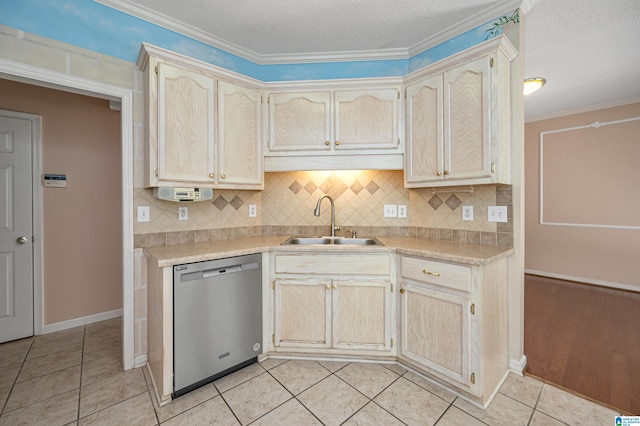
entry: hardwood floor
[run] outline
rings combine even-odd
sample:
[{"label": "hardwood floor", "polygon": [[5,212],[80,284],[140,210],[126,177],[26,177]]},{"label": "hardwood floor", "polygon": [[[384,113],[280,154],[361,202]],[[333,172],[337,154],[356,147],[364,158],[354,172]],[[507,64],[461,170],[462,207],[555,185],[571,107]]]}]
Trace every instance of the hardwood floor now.
[{"label": "hardwood floor", "polygon": [[526,373],[634,415],[640,415],[640,293],[630,292],[525,274],[525,292],[524,347],[528,365]]}]

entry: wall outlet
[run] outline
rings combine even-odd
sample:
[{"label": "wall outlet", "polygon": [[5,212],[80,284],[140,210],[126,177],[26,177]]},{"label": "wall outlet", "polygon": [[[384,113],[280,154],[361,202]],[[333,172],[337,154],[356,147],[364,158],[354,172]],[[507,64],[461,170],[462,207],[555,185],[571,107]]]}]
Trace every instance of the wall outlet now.
[{"label": "wall outlet", "polygon": [[140,222],[149,222],[150,220],[150,207],[148,206],[138,206],[137,213],[137,221]]},{"label": "wall outlet", "polygon": [[488,222],[507,222],[507,206],[488,206]]},{"label": "wall outlet", "polygon": [[257,209],[256,205],[249,205],[248,208],[248,215],[250,218],[254,218],[257,217]]},{"label": "wall outlet", "polygon": [[463,205],[462,208],[462,220],[465,221],[473,221],[473,206],[471,205]]},{"label": "wall outlet", "polygon": [[188,220],[188,207],[179,207],[178,210],[178,217],[180,221]]},{"label": "wall outlet", "polygon": [[397,217],[397,205],[384,205],[384,212],[383,216],[386,218],[392,218]]},{"label": "wall outlet", "polygon": [[405,205],[398,205],[397,208],[398,218],[407,218],[407,206]]}]

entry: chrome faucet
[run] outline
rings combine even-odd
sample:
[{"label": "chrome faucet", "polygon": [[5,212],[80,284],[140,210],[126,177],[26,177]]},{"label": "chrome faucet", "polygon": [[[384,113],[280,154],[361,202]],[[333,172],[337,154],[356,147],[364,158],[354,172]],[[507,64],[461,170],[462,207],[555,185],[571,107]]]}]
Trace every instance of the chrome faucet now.
[{"label": "chrome faucet", "polygon": [[326,198],[330,200],[331,206],[331,237],[335,237],[335,230],[341,230],[341,228],[335,226],[335,209],[334,200],[328,195],[323,195],[318,201],[316,206],[314,210],[314,216],[320,217],[320,208],[322,200]]}]

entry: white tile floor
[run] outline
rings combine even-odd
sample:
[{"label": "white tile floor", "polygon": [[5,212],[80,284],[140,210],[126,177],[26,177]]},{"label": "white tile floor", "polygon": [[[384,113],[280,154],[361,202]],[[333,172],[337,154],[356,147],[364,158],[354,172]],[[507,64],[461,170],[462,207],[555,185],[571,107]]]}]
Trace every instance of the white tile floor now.
[{"label": "white tile floor", "polygon": [[121,322],[116,319],[60,332],[21,340],[0,345],[0,425],[205,425],[340,425],[514,425],[614,425],[615,412],[528,377],[510,376],[487,410],[483,411],[399,366],[361,363],[268,360],[260,364],[255,364],[183,396],[160,408],[155,403],[146,371],[139,369],[121,372]]}]

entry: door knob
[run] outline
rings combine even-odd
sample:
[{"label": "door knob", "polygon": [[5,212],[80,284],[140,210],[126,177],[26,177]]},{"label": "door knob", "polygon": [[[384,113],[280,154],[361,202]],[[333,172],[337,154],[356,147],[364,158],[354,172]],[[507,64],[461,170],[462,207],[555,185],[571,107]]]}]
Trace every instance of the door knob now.
[{"label": "door knob", "polygon": [[28,242],[28,238],[23,236],[17,239],[17,243],[21,245],[23,245],[27,243]]}]

